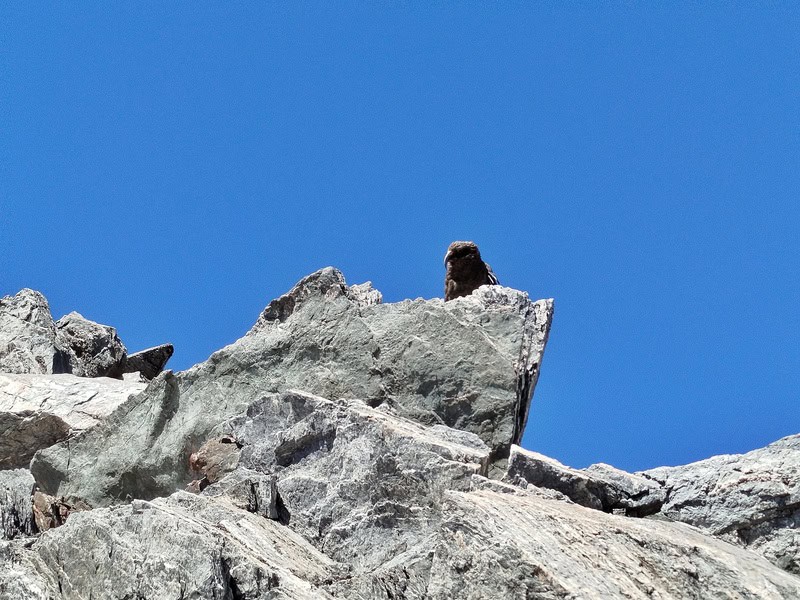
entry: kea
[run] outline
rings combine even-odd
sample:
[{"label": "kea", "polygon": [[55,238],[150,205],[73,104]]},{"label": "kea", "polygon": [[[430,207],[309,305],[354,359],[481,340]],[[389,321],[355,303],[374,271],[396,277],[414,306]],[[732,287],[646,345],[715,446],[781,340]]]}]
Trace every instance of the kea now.
[{"label": "kea", "polygon": [[478,248],[476,244],[470,241],[456,241],[450,244],[444,259],[446,269],[445,284],[445,302],[455,298],[469,295],[480,286],[488,284],[495,285],[499,283],[490,266],[483,261]]}]

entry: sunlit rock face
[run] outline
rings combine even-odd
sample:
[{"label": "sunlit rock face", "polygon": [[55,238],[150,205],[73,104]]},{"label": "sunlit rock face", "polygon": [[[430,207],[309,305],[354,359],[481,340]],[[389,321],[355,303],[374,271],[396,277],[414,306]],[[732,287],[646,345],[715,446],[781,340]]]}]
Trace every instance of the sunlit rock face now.
[{"label": "sunlit rock face", "polygon": [[20,374],[46,374],[70,372],[69,351],[61,343],[46,299],[41,293],[28,289],[23,289],[15,295],[0,298],[0,372]]},{"label": "sunlit rock face", "polygon": [[[500,598],[800,598],[800,579],[791,573],[797,555],[792,536],[798,463],[793,440],[765,448],[770,460],[727,456],[717,475],[752,468],[752,478],[727,486],[697,514],[680,511],[701,505],[696,490],[713,485],[711,470],[692,467],[629,474],[604,464],[577,470],[519,447],[554,314],[552,300],[530,301],[525,293],[494,285],[445,303],[439,299],[384,304],[369,283],[348,287],[341,273],[329,267],[312,274],[265,308],[250,332],[185,372],[160,371],[163,349],[146,360],[157,367],[122,380],[46,374],[0,375],[0,400],[9,414],[30,402],[64,422],[57,439],[38,441],[33,459],[18,460],[20,469],[0,472],[0,520],[6,541],[0,541],[0,598],[222,599],[293,598],[403,599]],[[737,547],[714,515],[724,507],[754,526],[780,499],[788,512],[771,521],[768,543]],[[766,479],[773,498],[748,503],[743,482]],[[11,438],[0,429],[0,448]]]}]

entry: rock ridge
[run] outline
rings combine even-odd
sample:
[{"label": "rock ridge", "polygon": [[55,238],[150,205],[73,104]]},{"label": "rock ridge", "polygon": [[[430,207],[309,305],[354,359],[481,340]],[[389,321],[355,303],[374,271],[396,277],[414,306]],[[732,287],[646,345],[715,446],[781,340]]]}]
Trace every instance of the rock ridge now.
[{"label": "rock ridge", "polygon": [[[316,598],[419,600],[506,598],[533,600],[715,598],[799,598],[797,524],[800,436],[791,436],[747,455],[717,457],[689,465],[629,474],[604,464],[576,470],[520,446],[553,317],[553,300],[530,301],[526,293],[491,284],[453,301],[416,299],[386,305],[370,283],[349,286],[340,272],[328,267],[305,277],[286,294],[269,303],[245,336],[184,372],[162,370],[172,348],[158,347],[139,353],[140,377],[118,379],[46,372],[60,339],[43,296],[30,291],[2,299],[17,312],[0,318],[0,366],[18,370],[0,374],[0,449],[8,446],[0,461],[0,600],[111,598],[115,600]],[[88,351],[83,373],[97,373],[116,363],[114,332],[69,318],[105,340]],[[43,414],[61,424],[55,437],[34,423]],[[29,427],[2,428],[4,414]]]}]

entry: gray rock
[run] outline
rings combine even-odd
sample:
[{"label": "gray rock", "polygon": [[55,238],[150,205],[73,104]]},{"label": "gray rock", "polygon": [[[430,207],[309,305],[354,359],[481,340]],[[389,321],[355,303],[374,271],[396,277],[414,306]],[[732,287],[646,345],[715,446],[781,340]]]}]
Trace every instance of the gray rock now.
[{"label": "gray rock", "polygon": [[11,542],[0,541],[0,600],[52,600],[58,598],[56,582],[47,580],[40,571],[42,567],[36,556],[29,552],[25,546],[16,540]]},{"label": "gray rock", "polygon": [[31,536],[34,532],[32,497],[35,482],[33,477],[29,471],[24,469],[0,471],[0,540],[10,540],[18,537]]},{"label": "gray rock", "polygon": [[665,493],[660,485],[644,477],[630,474],[605,464],[595,464],[583,470],[572,469],[549,457],[514,446],[511,452],[508,470],[504,480],[523,487],[530,485],[558,491],[577,504],[606,512],[620,511],[627,515],[640,517],[658,512],[665,500]]},{"label": "gray rock", "polygon": [[[527,493],[500,493],[484,489],[443,492],[439,509],[442,518],[424,529],[418,540],[373,569],[343,565],[332,560],[288,527],[237,508],[222,497],[209,498],[180,492],[164,499],[73,514],[63,526],[48,532],[27,548],[19,544],[0,543],[0,598],[74,600],[88,598],[157,600],[247,598],[318,598],[439,600],[499,598],[549,600],[576,598],[614,598],[792,599],[800,595],[800,580],[756,556],[683,524],[620,517]],[[393,528],[384,528],[382,537],[391,538]]]},{"label": "gray rock", "polygon": [[645,599],[693,598],[712,599],[788,599],[800,597],[800,580],[752,554],[682,524],[622,517],[531,494],[512,494],[482,489],[470,491],[447,491],[443,497],[441,522],[429,529],[429,536],[371,571],[355,572],[349,580],[334,580],[328,588],[336,598],[430,600],[506,598],[517,600],[596,599],[616,598]]},{"label": "gray rock", "polygon": [[[497,286],[482,287],[471,296],[444,303],[441,299],[408,301],[392,304],[368,304],[357,298],[336,269],[326,268],[305,278],[285,295],[270,303],[250,332],[235,343],[213,354],[207,361],[175,376],[169,370],[156,377],[142,394],[122,406],[103,425],[66,443],[42,451],[33,461],[32,470],[45,491],[54,495],[81,495],[93,505],[105,505],[129,496],[149,499],[181,489],[191,480],[188,457],[210,438],[212,430],[227,419],[244,414],[250,405],[269,395],[298,388],[330,398],[362,399],[372,406],[384,405],[398,415],[426,424],[440,424],[477,434],[490,447],[493,459],[506,455],[511,444],[520,441],[552,317],[552,301],[530,302],[524,293]],[[292,453],[287,445],[282,452]]]},{"label": "gray rock", "polygon": [[553,314],[552,300],[530,301],[524,293],[499,286],[485,286],[470,296],[446,304],[439,299],[372,305],[357,301],[340,272],[329,268],[313,273],[267,307],[252,330],[237,343],[211,356],[209,363],[225,368],[232,362],[249,365],[271,392],[298,388],[329,398],[360,398],[374,406],[386,402],[401,415],[428,424],[438,423],[476,433],[490,446],[494,457],[506,458],[511,443],[519,443],[525,424]]},{"label": "gray rock", "polygon": [[404,548],[426,536],[428,527],[437,521],[442,495],[446,489],[469,489],[472,475],[487,472],[489,450],[478,437],[440,426],[426,427],[385,410],[373,409],[359,401],[332,401],[300,392],[287,393],[257,402],[250,407],[246,417],[234,419],[226,425],[243,445],[239,465],[261,473],[276,473],[280,500],[279,517],[332,558],[364,568],[371,568],[393,557]]},{"label": "gray rock", "polygon": [[26,583],[28,589],[14,590],[17,595],[4,595],[4,584],[13,585],[12,578],[0,575],[0,598],[30,599],[37,598],[127,600],[177,600],[185,598],[224,600],[239,598],[269,598],[282,599],[331,598],[319,585],[339,574],[341,568],[290,530],[273,521],[245,512],[222,500],[179,492],[169,498],[149,502],[137,501],[125,506],[74,513],[64,525],[41,536],[29,549],[13,548],[4,555],[0,547],[0,573],[10,568],[17,570],[16,578]]},{"label": "gray rock", "polygon": [[56,324],[57,334],[63,345],[70,350],[71,373],[84,377],[109,377],[121,379],[126,361],[126,350],[113,327],[99,324],[85,318],[77,312],[73,312],[58,320]]},{"label": "gray rock", "polygon": [[88,379],[70,375],[0,374],[0,469],[27,467],[35,451],[47,447],[94,426],[130,396],[144,389],[146,384],[104,378]]},{"label": "gray rock", "polygon": [[147,380],[151,380],[164,370],[165,366],[172,355],[174,351],[173,344],[165,344],[127,355],[123,373],[129,373],[140,372],[143,377]]},{"label": "gray rock", "polygon": [[219,482],[211,484],[202,491],[203,495],[211,497],[223,496],[237,507],[270,519],[279,519],[277,504],[277,476],[262,474],[248,469],[240,468],[222,478]]},{"label": "gray rock", "polygon": [[[792,599],[800,596],[800,579],[747,552],[683,524],[620,517],[528,493],[500,493],[484,489],[443,492],[438,510],[442,518],[425,528],[419,539],[375,568],[343,565],[332,560],[288,527],[237,508],[222,497],[209,498],[180,492],[164,499],[73,514],[63,526],[48,532],[27,548],[19,544],[0,543],[0,598],[74,600],[87,598],[155,600],[249,598],[318,598],[439,600],[499,598],[549,600],[576,598],[612,598]],[[381,535],[390,539],[393,530],[390,526]]]},{"label": "gray rock", "polygon": [[42,374],[68,372],[70,368],[68,352],[62,347],[56,335],[56,330],[47,301],[41,293],[29,289],[23,289],[14,296],[6,296],[0,299],[0,372],[21,374],[26,373]]},{"label": "gray rock", "polygon": [[374,289],[371,282],[364,282],[366,283],[353,285],[348,287],[347,292],[348,296],[356,303],[363,306],[368,306],[380,304],[382,303],[383,299],[381,292],[376,289]]},{"label": "gray rock", "polygon": [[800,574],[800,434],[782,439],[766,447],[741,455],[722,455],[683,466],[658,468],[640,473],[666,487],[667,499],[662,509],[664,516],[702,528],[719,537],[762,554],[775,564],[795,574]]}]

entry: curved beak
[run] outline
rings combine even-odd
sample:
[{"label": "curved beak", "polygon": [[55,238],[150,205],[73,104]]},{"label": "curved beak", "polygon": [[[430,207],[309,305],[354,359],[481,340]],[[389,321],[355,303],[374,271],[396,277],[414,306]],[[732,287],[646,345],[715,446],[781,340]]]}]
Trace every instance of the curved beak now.
[{"label": "curved beak", "polygon": [[449,259],[451,255],[451,251],[449,250],[448,250],[444,258],[444,265],[446,266]]}]

